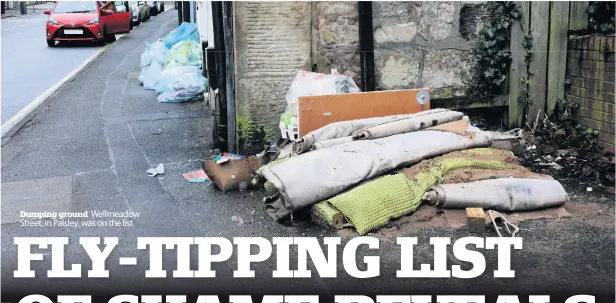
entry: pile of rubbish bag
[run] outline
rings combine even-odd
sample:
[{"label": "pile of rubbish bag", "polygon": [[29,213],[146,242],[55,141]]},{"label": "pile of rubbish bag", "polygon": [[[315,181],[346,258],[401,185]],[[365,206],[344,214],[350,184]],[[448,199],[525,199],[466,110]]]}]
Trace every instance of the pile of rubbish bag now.
[{"label": "pile of rubbish bag", "polygon": [[196,24],[185,22],[164,37],[147,46],[145,51],[141,55],[140,65],[142,69],[139,79],[145,89],[156,90],[159,102],[181,102],[198,100],[208,87],[207,79],[202,74],[202,50],[200,46],[200,39]]}]

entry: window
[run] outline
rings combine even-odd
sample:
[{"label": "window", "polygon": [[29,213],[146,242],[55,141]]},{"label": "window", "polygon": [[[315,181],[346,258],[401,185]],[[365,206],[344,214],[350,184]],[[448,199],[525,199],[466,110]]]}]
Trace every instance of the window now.
[{"label": "window", "polygon": [[54,13],[78,13],[97,12],[97,5],[96,1],[61,1],[57,3],[54,9]]},{"label": "window", "polygon": [[124,1],[115,1],[115,7],[117,8],[117,12],[127,12],[128,10],[126,6]]}]

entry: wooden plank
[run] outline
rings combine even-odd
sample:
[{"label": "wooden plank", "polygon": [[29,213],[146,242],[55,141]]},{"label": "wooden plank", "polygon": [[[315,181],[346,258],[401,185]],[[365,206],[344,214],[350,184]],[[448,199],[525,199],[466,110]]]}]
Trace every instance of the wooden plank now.
[{"label": "wooden plank", "polygon": [[532,82],[529,89],[532,102],[528,110],[527,120],[528,124],[532,126],[538,113],[540,114],[540,119],[544,116],[546,104],[546,90],[547,76],[546,63],[548,59],[548,44],[550,3],[546,1],[533,1],[531,4],[531,14],[530,18],[531,32],[533,43],[532,59],[529,68],[530,78]]},{"label": "wooden plank", "polygon": [[571,1],[570,4],[569,25],[569,29],[573,31],[579,31],[586,30],[588,26],[588,16],[587,9],[589,5],[589,1]]},{"label": "wooden plank", "polygon": [[509,97],[506,95],[497,95],[487,100],[470,98],[440,99],[431,101],[432,108],[464,109],[470,109],[492,107],[501,107],[509,105]]},{"label": "wooden plank", "polygon": [[569,15],[569,2],[559,1],[551,1],[550,6],[551,12],[549,42],[547,88],[547,98],[546,111],[548,115],[552,115],[556,107],[558,99],[563,100],[565,88],[564,85],[566,74],[567,52],[567,47],[568,19],[561,17]]},{"label": "wooden plank", "polygon": [[530,9],[530,5],[528,1],[518,2],[522,14],[520,21],[516,21],[512,26],[511,31],[511,42],[510,47],[512,60],[509,73],[509,120],[508,118],[510,128],[522,126],[523,118],[524,104],[520,104],[518,100],[527,85],[520,81],[528,76],[528,71],[525,62],[525,51],[522,45],[523,38],[528,32]]},{"label": "wooden plank", "polygon": [[[424,105],[419,104],[416,97],[420,89],[414,89],[410,90],[401,90],[370,92],[355,93],[331,95],[305,96],[299,98],[299,137],[303,136],[310,132],[333,122],[346,121],[364,118],[377,117],[400,114],[410,114],[430,109],[430,100]],[[426,87],[424,90],[429,91]]]},{"label": "wooden plank", "polygon": [[486,225],[485,218],[486,216],[484,210],[481,208],[466,208],[466,223],[468,231],[483,231]]}]

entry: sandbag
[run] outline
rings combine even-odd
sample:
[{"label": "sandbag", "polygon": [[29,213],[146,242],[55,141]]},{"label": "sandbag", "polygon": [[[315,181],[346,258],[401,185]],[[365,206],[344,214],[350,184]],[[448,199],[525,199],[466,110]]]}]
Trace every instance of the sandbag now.
[{"label": "sandbag", "polygon": [[352,136],[354,140],[367,140],[386,137],[392,135],[415,131],[426,128],[439,125],[450,122],[460,120],[463,118],[464,114],[460,112],[450,111],[446,111],[444,112],[436,113],[408,118],[384,123],[371,127],[362,129],[354,132]]},{"label": "sandbag", "polygon": [[272,167],[264,167],[261,174],[279,190],[280,198],[268,204],[266,208],[271,217],[278,221],[295,211],[331,197],[361,182],[382,174],[401,166],[418,162],[426,158],[435,156],[458,150],[490,145],[491,137],[477,129],[469,127],[470,136],[461,136],[453,133],[427,130],[396,135],[373,140],[360,140],[338,145],[328,148],[320,149],[298,156],[290,158],[284,162]]},{"label": "sandbag", "polygon": [[417,116],[428,115],[436,113],[449,111],[446,109],[433,109],[413,114],[405,114],[361,119],[346,121],[335,122],[322,127],[307,134],[297,141],[293,143],[293,153],[298,155],[311,150],[314,144],[321,141],[333,139],[350,136],[354,132],[360,129],[370,127],[384,123],[408,118]]},{"label": "sandbag", "polygon": [[504,212],[529,211],[564,205],[569,200],[566,192],[561,184],[555,180],[528,179],[514,178],[501,178],[503,179],[486,180],[467,183],[455,184],[442,184],[434,187],[424,195],[424,199],[431,204],[444,208],[454,208],[461,209],[469,207],[477,207]]}]

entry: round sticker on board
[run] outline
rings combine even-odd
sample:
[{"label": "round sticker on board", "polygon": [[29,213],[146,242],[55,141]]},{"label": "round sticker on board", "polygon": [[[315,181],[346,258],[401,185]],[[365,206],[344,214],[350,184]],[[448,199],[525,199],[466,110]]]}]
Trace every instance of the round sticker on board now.
[{"label": "round sticker on board", "polygon": [[430,97],[428,92],[424,90],[421,90],[417,93],[416,98],[418,103],[422,105],[428,104],[427,103]]}]

